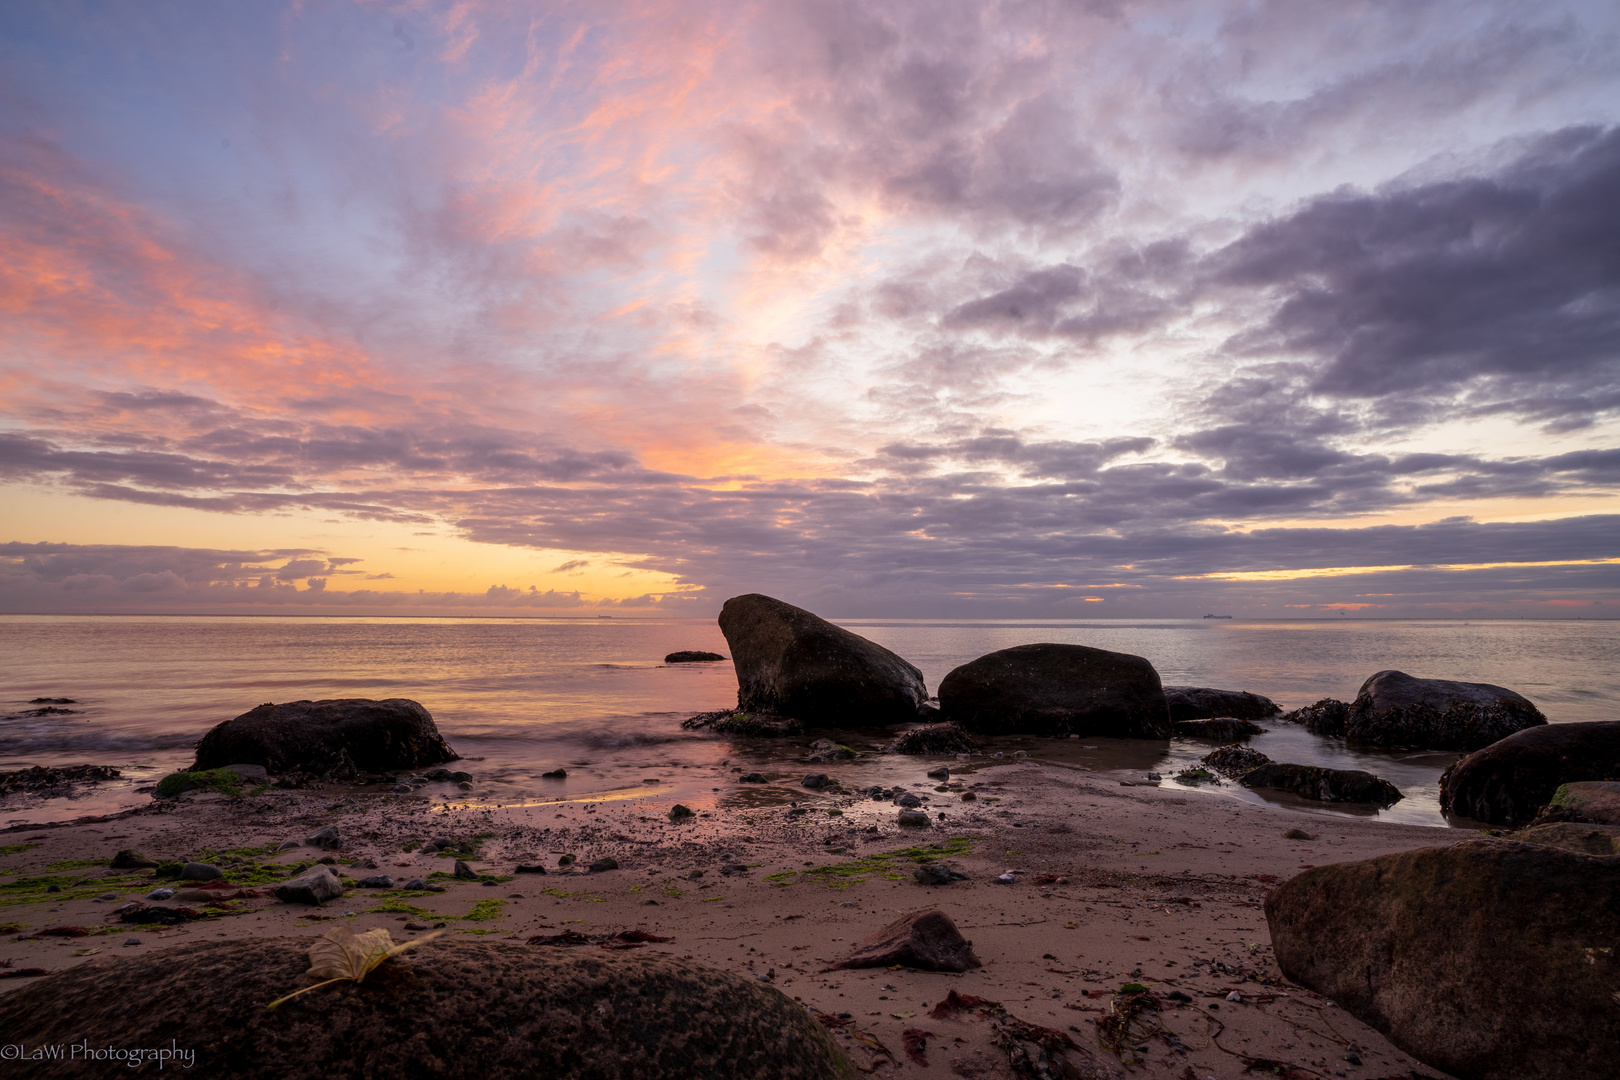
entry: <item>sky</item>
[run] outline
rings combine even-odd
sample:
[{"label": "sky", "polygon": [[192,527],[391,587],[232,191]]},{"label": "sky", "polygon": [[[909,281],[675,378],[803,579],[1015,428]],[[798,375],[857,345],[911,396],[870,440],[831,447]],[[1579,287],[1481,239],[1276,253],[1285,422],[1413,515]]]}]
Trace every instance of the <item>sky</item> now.
[{"label": "sky", "polygon": [[836,618],[1620,617],[1620,7],[1611,2],[1196,0],[629,2],[20,2],[0,6],[0,612],[711,617],[729,595],[763,591]]}]

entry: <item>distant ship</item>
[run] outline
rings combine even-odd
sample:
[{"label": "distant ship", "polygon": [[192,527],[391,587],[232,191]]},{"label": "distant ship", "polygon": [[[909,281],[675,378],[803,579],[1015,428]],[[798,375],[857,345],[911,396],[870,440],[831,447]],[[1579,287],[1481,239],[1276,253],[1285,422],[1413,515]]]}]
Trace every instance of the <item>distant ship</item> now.
[{"label": "distant ship", "polygon": [[1231,619],[1234,617],[1229,614],[1223,615],[1207,614],[1202,617],[1205,619]]}]

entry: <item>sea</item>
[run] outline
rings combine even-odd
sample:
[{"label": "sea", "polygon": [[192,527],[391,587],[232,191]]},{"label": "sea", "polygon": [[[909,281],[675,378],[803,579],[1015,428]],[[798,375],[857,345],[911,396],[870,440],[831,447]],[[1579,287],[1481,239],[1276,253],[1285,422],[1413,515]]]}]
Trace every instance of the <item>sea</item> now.
[{"label": "sea", "polygon": [[[730,662],[665,665],[663,656],[678,649],[730,653],[715,621],[649,618],[474,619],[0,615],[0,770],[83,763],[116,766],[123,776],[63,798],[0,797],[0,824],[35,824],[131,808],[153,797],[141,788],[190,763],[195,742],[213,726],[265,702],[352,697],[415,699],[426,707],[475,780],[473,791],[424,789],[440,806],[642,799],[661,804],[677,799],[697,808],[764,805],[812,797],[790,784],[814,737],[826,734],[864,754],[843,769],[848,783],[922,786],[918,761],[874,752],[888,736],[884,732],[824,731],[799,740],[732,740],[680,728],[686,716],[735,705],[736,679]],[[839,624],[896,652],[921,669],[931,693],[951,669],[990,651],[1031,642],[1074,643],[1147,657],[1165,682],[1254,691],[1290,709],[1330,696],[1350,701],[1368,675],[1392,667],[1416,676],[1496,683],[1525,694],[1555,723],[1620,718],[1620,620],[1341,620],[1335,621],[1158,620],[1032,621],[839,620]],[[1403,800],[1383,810],[1323,807],[1287,796],[1261,796],[1229,783],[1182,786],[1189,795],[1273,802],[1319,814],[1345,814],[1443,828],[1479,826],[1440,814],[1438,778],[1456,752],[1367,749],[1270,721],[1249,744],[1275,760],[1374,772],[1398,786]],[[1026,759],[1143,783],[1154,773],[1166,787],[1214,746],[1192,740],[1039,739],[989,739],[983,755],[949,765],[959,772]],[[765,788],[713,787],[721,763],[785,778]],[[568,773],[560,782],[540,775],[559,767]]]}]

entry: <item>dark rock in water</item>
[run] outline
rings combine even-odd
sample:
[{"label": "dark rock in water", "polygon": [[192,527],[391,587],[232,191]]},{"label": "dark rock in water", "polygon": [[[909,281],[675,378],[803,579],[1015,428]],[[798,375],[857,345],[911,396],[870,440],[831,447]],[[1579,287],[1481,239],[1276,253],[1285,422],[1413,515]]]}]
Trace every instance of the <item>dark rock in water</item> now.
[{"label": "dark rock in water", "polygon": [[1573,822],[1554,822],[1534,825],[1512,834],[1511,839],[1518,842],[1542,844],[1595,855],[1620,855],[1620,825],[1609,825]]},{"label": "dark rock in water", "polygon": [[1248,720],[1261,719],[1279,714],[1282,710],[1270,699],[1250,692],[1178,685],[1163,687],[1172,723],[1176,722],[1226,717]]},{"label": "dark rock in water", "polygon": [[745,711],[767,711],[808,722],[858,728],[881,726],[912,721],[927,695],[922,675],[913,665],[886,649],[801,609],[764,595],[750,594],[726,600],[719,617],[720,627],[730,645],[739,683],[738,708]]},{"label": "dark rock in water", "polygon": [[1229,717],[1180,721],[1172,723],[1172,733],[1177,736],[1230,742],[1266,733],[1267,730],[1247,720]]},{"label": "dark rock in water", "polygon": [[830,784],[829,776],[823,773],[813,773],[805,776],[801,782],[801,786],[813,790],[826,789]]},{"label": "dark rock in water", "polygon": [[545,779],[566,779],[567,773],[565,769],[561,768],[557,768],[546,772],[542,772],[541,777]]},{"label": "dark rock in water", "polygon": [[32,699],[28,703],[38,705],[65,705],[77,703],[76,699],[71,699],[64,697],[37,697]]},{"label": "dark rock in water", "polygon": [[210,864],[198,862],[186,862],[182,868],[180,875],[182,880],[203,881],[218,879],[224,876],[222,871],[217,867]]},{"label": "dark rock in water", "polygon": [[1327,802],[1363,803],[1386,807],[1400,800],[1403,796],[1395,786],[1365,771],[1326,769],[1313,766],[1282,763],[1269,763],[1243,773],[1239,782],[1245,788],[1282,790],[1307,798]]},{"label": "dark rock in water", "polygon": [[1281,722],[1301,724],[1314,734],[1341,738],[1350,705],[1342,701],[1326,697],[1310,705],[1284,713],[1278,718]]},{"label": "dark rock in water", "polygon": [[968,875],[940,862],[932,861],[920,864],[913,872],[914,879],[920,884],[927,886],[937,886],[948,885],[955,881],[968,880]]},{"label": "dark rock in water", "polygon": [[818,739],[811,746],[811,754],[805,759],[812,763],[823,763],[849,760],[853,760],[859,757],[858,753],[849,747],[826,739]]},{"label": "dark rock in water", "polygon": [[1521,731],[1458,760],[1441,775],[1441,810],[1498,825],[1528,824],[1564,783],[1620,778],[1620,721],[1591,722],[1550,724]]},{"label": "dark rock in water", "polygon": [[948,915],[936,908],[924,912],[903,916],[860,942],[851,954],[832,966],[836,969],[855,969],[898,965],[922,970],[960,972],[983,966],[968,941],[964,939]]},{"label": "dark rock in water", "polygon": [[694,811],[682,804],[674,804],[667,813],[667,817],[671,822],[675,822],[688,819],[695,817]]},{"label": "dark rock in water", "polygon": [[674,652],[666,655],[663,662],[667,664],[722,661],[727,658],[715,652],[695,650],[688,650]]},{"label": "dark rock in water", "polygon": [[338,982],[267,1011],[264,1004],[316,981],[306,975],[310,938],[283,937],[180,945],[106,965],[90,962],[34,982],[27,993],[0,996],[0,1027],[9,1039],[44,1045],[87,1039],[91,1046],[167,1046],[171,1037],[191,1038],[212,1073],[244,1080],[320,1077],[324,1080],[370,1080],[374,1077],[433,1075],[444,1080],[502,1080],[519,1077],[676,1080],[740,1077],[824,1080],[855,1075],[830,1036],[806,1009],[769,985],[660,954],[597,949],[539,949],[523,945],[444,939],[385,962],[362,983]]},{"label": "dark rock in water", "polygon": [[113,869],[129,869],[154,868],[160,865],[158,861],[135,849],[122,849],[116,853],[109,865]]},{"label": "dark rock in water", "polygon": [[1043,643],[1019,646],[990,653],[949,672],[938,689],[942,715],[970,731],[988,734],[1082,735],[1154,738],[1168,738],[1171,730],[1167,705],[1157,672],[1145,658],[1076,645]]},{"label": "dark rock in water", "polygon": [[1344,714],[1342,731],[1310,729],[1319,734],[1340,736],[1354,743],[1384,746],[1407,746],[1441,749],[1476,750],[1525,729],[1547,724],[1546,719],[1531,702],[1511,690],[1490,684],[1415,678],[1397,670],[1384,670],[1368,678]]},{"label": "dark rock in water", "polygon": [[763,784],[768,782],[767,778],[764,774],[757,772],[752,772],[741,775],[738,779],[738,783],[755,784]]},{"label": "dark rock in water", "polygon": [[782,716],[769,712],[749,712],[741,710],[719,710],[698,714],[683,721],[681,727],[687,730],[709,730],[721,735],[775,738],[797,736],[804,732],[803,722],[795,718]]},{"label": "dark rock in water", "polygon": [[198,744],[194,770],[207,770],[233,763],[252,763],[278,774],[292,771],[350,779],[357,771],[377,773],[408,769],[459,759],[438,731],[428,711],[415,701],[398,699],[340,699],[263,705],[211,729]]},{"label": "dark rock in water", "polygon": [[1203,756],[1202,762],[1223,775],[1233,778],[1237,778],[1254,769],[1271,763],[1271,759],[1263,753],[1240,744],[1222,747]]},{"label": "dark rock in water", "polygon": [[942,722],[911,729],[902,733],[884,748],[883,752],[911,755],[970,753],[979,749],[980,745],[956,723]]},{"label": "dark rock in water", "polygon": [[318,905],[342,895],[344,887],[329,866],[316,865],[276,887],[272,893],[282,902]]},{"label": "dark rock in water", "polygon": [[1492,840],[1473,840],[1307,870],[1274,889],[1264,903],[1276,960],[1287,978],[1325,995],[1422,1062],[1468,1080],[1553,1080],[1557,1078],[1612,1076],[1620,1054],[1620,1032],[1614,996],[1620,977],[1620,856],[1593,856],[1541,845]]},{"label": "dark rock in water", "polygon": [[118,778],[121,771],[114,767],[83,764],[72,766],[53,767],[37,766],[9,772],[0,772],[0,795],[23,793],[47,795],[70,795],[77,786]]},{"label": "dark rock in water", "polygon": [[1537,815],[1535,823],[1568,821],[1620,826],[1620,781],[1581,781],[1561,785]]},{"label": "dark rock in water", "polygon": [[590,872],[595,873],[615,870],[619,869],[619,864],[616,858],[612,857],[602,857],[590,863],[589,868]]},{"label": "dark rock in water", "polygon": [[455,860],[454,867],[454,878],[461,880],[470,880],[474,881],[479,880],[480,875],[467,863],[462,860]]}]

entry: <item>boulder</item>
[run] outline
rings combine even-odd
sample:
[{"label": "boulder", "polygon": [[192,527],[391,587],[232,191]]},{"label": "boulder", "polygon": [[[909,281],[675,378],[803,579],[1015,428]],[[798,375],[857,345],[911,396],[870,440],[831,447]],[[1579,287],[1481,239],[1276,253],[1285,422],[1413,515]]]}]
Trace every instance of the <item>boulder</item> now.
[{"label": "boulder", "polygon": [[1549,803],[1560,786],[1569,782],[1620,779],[1620,721],[1549,724],[1521,731],[1459,759],[1441,777],[1440,798],[1442,811],[1498,825],[1528,824],[1542,807]]},{"label": "boulder", "polygon": [[1310,799],[1326,802],[1364,803],[1386,808],[1404,797],[1395,786],[1370,773],[1360,770],[1325,769],[1313,766],[1283,763],[1268,763],[1243,773],[1238,782],[1244,787],[1254,790],[1269,789],[1285,791]]},{"label": "boulder", "polygon": [[1543,845],[1494,840],[1471,840],[1316,868],[1299,874],[1271,892],[1264,904],[1275,958],[1286,977],[1328,997],[1413,1057],[1465,1080],[1533,1080],[1609,1076],[1620,1057],[1620,1032],[1614,996],[1620,975],[1620,856],[1594,856]]},{"label": "boulder", "polygon": [[1512,690],[1490,684],[1415,678],[1398,670],[1383,670],[1366,680],[1336,723],[1324,717],[1306,725],[1314,732],[1360,744],[1466,750],[1477,750],[1524,729],[1547,724],[1546,719],[1532,703]]},{"label": "boulder", "polygon": [[1044,643],[1018,646],[990,653],[952,670],[938,687],[942,716],[968,730],[988,734],[1068,735],[1167,738],[1171,730],[1167,705],[1157,672],[1145,658],[1077,645]]},{"label": "boulder", "polygon": [[326,901],[342,895],[344,887],[330,867],[316,864],[272,890],[275,897],[285,903],[298,903],[318,906]]},{"label": "boulder", "polygon": [[748,594],[725,601],[718,622],[731,648],[738,679],[738,709],[746,711],[765,711],[810,722],[849,728],[878,727],[915,720],[919,705],[928,697],[921,672],[896,654],[809,612],[764,595]]},{"label": "boulder", "polygon": [[1220,717],[1205,719],[1176,721],[1172,723],[1172,734],[1182,737],[1214,740],[1227,743],[1265,733],[1267,729],[1261,727],[1248,720],[1230,717]]},{"label": "boulder", "polygon": [[1561,821],[1593,823],[1607,825],[1620,825],[1620,781],[1584,781],[1563,784],[1554,793],[1548,803],[1538,814],[1536,823]]},{"label": "boulder", "polygon": [[339,699],[263,705],[214,727],[199,741],[193,772],[242,763],[259,765],[272,773],[300,771],[312,774],[352,776],[356,771],[374,773],[408,769],[459,759],[438,731],[427,709],[412,700]]},{"label": "boulder", "polygon": [[1518,842],[1542,844],[1595,855],[1620,855],[1620,825],[1610,825],[1570,822],[1553,822],[1531,826],[1514,833],[1511,838]]},{"label": "boulder", "polygon": [[834,964],[833,969],[855,969],[898,965],[922,970],[960,972],[983,966],[972,950],[972,943],[964,939],[948,915],[936,908],[901,917],[858,943],[851,954]]},{"label": "boulder", "polygon": [[1245,720],[1262,719],[1279,714],[1282,710],[1271,699],[1249,692],[1179,685],[1163,687],[1172,722],[1229,717]]},{"label": "boulder", "polygon": [[671,652],[664,657],[664,664],[708,662],[722,661],[726,659],[723,655],[713,652],[694,650]]},{"label": "boulder", "polygon": [[883,749],[884,753],[913,755],[971,753],[980,749],[980,744],[955,723],[944,722],[930,724],[904,731]]},{"label": "boulder", "polygon": [[[444,938],[387,961],[362,983],[336,982],[267,1010],[266,1003],[318,981],[306,975],[310,939],[287,937],[189,944],[103,963],[92,961],[30,983],[29,993],[0,996],[0,1028],[11,1039],[42,1046],[87,1040],[90,1046],[194,1048],[199,1073],[245,1078],[320,1077],[327,1080],[430,1075],[448,1080],[508,1080],[536,1076],[657,1080],[766,1076],[800,1080],[828,1080],[856,1075],[825,1030],[802,1005],[761,982],[660,955],[592,949],[539,949],[519,945]],[[49,1075],[82,1075],[84,1065],[66,1062]]]}]

